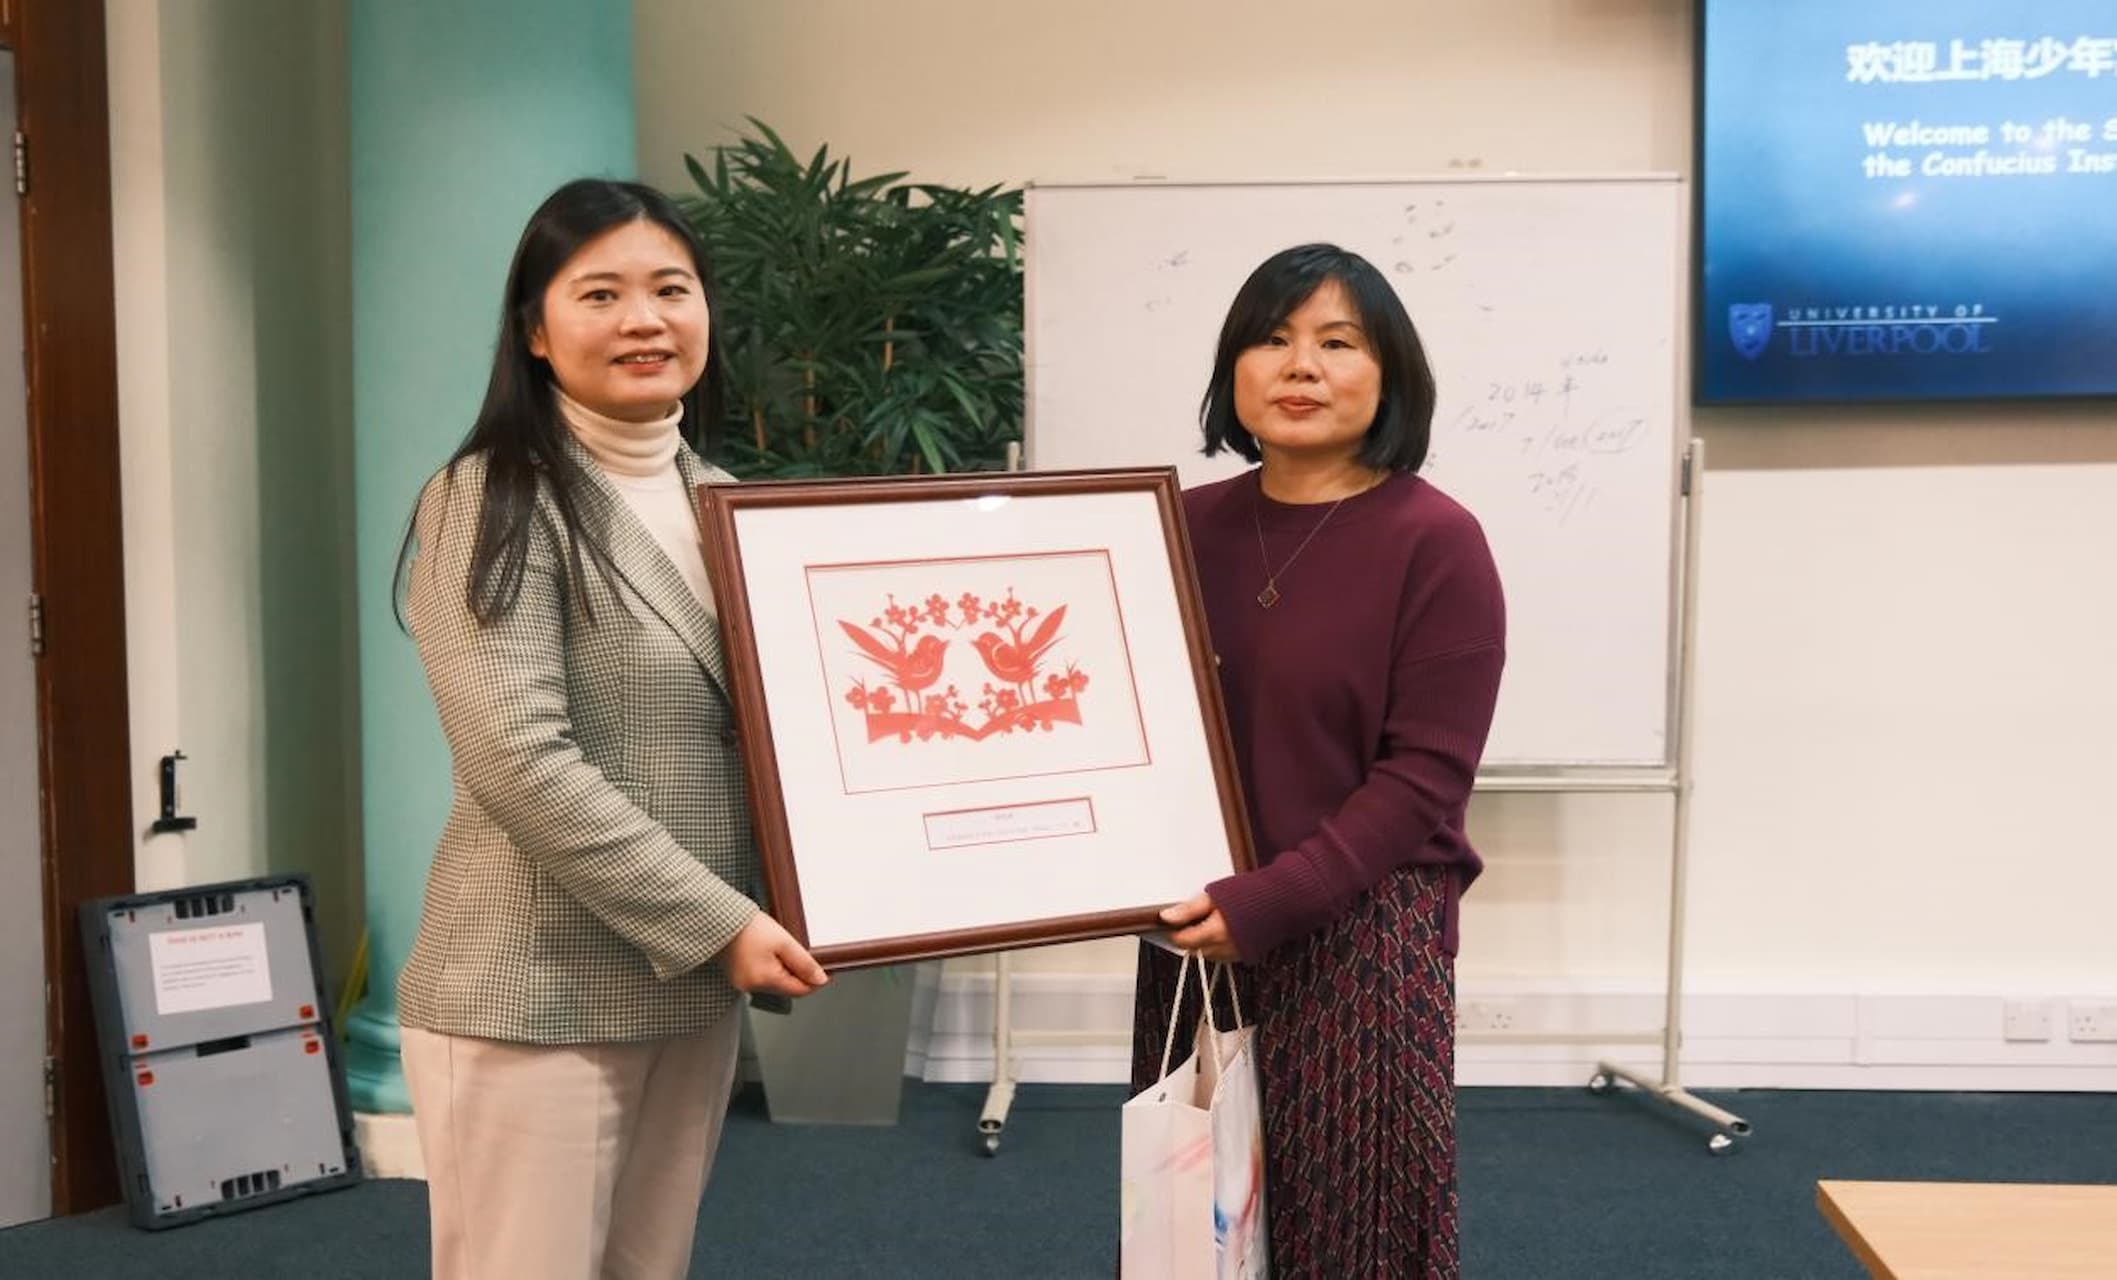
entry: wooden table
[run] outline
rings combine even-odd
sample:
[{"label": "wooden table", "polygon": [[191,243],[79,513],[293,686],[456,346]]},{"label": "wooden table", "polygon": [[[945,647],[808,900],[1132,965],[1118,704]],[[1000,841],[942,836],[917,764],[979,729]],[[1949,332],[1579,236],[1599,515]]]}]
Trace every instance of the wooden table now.
[{"label": "wooden table", "polygon": [[2117,1186],[1831,1181],[1817,1183],[1818,1209],[1877,1280],[1988,1280],[1996,1278],[2117,1278]]}]

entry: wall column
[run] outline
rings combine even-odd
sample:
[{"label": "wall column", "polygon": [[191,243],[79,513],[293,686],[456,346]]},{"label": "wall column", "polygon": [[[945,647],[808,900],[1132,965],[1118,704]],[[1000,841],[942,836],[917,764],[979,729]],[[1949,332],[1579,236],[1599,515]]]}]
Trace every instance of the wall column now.
[{"label": "wall column", "polygon": [[416,928],[425,878],[449,799],[449,760],[414,647],[394,619],[391,575],[417,488],[463,438],[483,395],[509,257],[530,210],[559,183],[580,175],[629,177],[636,171],[630,0],[351,0],[348,16],[352,228],[355,467],[365,866],[369,963],[368,996],[350,1020],[349,1081],[355,1110],[370,1113],[410,1110],[398,1061],[396,981]]}]

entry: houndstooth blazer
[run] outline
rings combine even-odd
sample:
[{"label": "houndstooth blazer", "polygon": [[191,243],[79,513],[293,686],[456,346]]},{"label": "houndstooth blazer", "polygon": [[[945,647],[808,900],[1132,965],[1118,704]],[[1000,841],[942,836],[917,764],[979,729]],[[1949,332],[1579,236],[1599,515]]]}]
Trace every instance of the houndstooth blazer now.
[{"label": "houndstooth blazer", "polygon": [[[759,881],[717,625],[591,457],[569,436],[565,442],[586,478],[577,503],[584,525],[604,535],[616,574],[604,575],[583,552],[586,610],[569,583],[563,525],[548,485],[539,490],[519,599],[499,623],[480,627],[466,605],[465,589],[486,472],[481,455],[429,480],[418,505],[406,611],[453,756],[453,803],[431,867],[419,928],[399,984],[400,1022],[436,1032],[541,1044],[636,1040],[701,1031],[733,1008],[735,994],[714,958],[755,914]],[[687,489],[706,479],[730,479],[681,447],[677,460]]]}]

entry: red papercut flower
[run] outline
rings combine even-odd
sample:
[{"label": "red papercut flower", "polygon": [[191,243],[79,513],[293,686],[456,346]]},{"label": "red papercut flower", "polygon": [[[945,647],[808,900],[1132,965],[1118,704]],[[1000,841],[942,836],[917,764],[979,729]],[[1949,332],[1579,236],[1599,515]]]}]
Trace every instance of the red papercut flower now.
[{"label": "red papercut flower", "polygon": [[857,684],[847,690],[845,697],[848,703],[857,709],[865,710],[869,703],[869,694],[864,686]]},{"label": "red papercut flower", "polygon": [[1067,682],[1071,691],[1077,694],[1088,686],[1089,678],[1087,674],[1077,669],[1071,669],[1067,678]]},{"label": "red papercut flower", "polygon": [[895,698],[887,687],[875,689],[867,694],[867,709],[873,714],[881,715],[888,714],[892,709]]},{"label": "red papercut flower", "polygon": [[1054,674],[1047,677],[1044,683],[1044,689],[1047,698],[1055,700],[1065,697],[1071,690],[1070,678],[1062,675]]}]

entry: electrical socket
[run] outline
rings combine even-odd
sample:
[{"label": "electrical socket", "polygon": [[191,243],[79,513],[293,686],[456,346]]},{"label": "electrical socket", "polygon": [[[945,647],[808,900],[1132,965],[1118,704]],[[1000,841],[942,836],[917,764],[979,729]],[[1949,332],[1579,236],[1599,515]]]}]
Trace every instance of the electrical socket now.
[{"label": "electrical socket", "polygon": [[2008,1042],[2048,1042],[2054,1037],[2053,1005],[2048,1001],[2021,1000],[2003,1002],[2003,1039]]},{"label": "electrical socket", "polygon": [[2117,1002],[2098,1002],[2076,1001],[2069,1006],[2068,1032],[2070,1040],[2081,1043],[2117,1043]]}]

